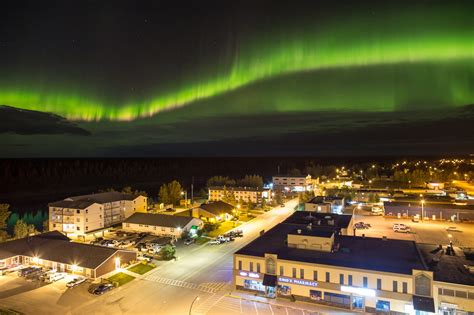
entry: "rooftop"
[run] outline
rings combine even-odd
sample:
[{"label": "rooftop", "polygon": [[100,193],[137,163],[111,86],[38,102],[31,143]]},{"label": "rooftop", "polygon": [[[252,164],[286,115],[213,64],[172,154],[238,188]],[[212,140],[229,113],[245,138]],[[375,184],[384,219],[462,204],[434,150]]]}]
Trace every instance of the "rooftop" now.
[{"label": "rooftop", "polygon": [[[427,208],[446,209],[469,210],[474,210],[474,205],[468,205],[449,203],[429,202],[429,201],[424,203],[424,207]],[[417,201],[408,202],[410,201],[404,201],[384,202],[384,207],[420,207],[421,209],[421,203],[419,200]]]},{"label": "rooftop", "polygon": [[142,213],[136,212],[124,221],[124,223],[141,224],[145,225],[158,226],[169,227],[176,228],[185,226],[194,219],[193,217],[177,216],[173,215],[157,214]]},{"label": "rooftop", "polygon": [[427,264],[429,269],[434,272],[434,280],[437,281],[474,286],[474,274],[469,272],[464,266],[474,266],[474,256],[471,252],[466,254],[460,249],[454,246],[454,255],[450,255],[447,250],[447,246],[445,246],[441,249],[438,245],[426,244],[418,244],[419,249]]},{"label": "rooftop", "polygon": [[211,202],[202,204],[198,207],[204,210],[214,214],[227,213],[231,213],[234,208],[234,206],[222,201],[214,201],[216,202]]},{"label": "rooftop", "polygon": [[125,200],[135,200],[138,196],[132,194],[128,194],[112,191],[114,192],[107,192],[76,196],[66,198],[60,201],[49,203],[49,206],[56,207],[67,208],[80,209],[84,209],[95,203],[101,204]]},{"label": "rooftop", "polygon": [[310,175],[290,175],[280,174],[278,175],[274,175],[273,178],[285,177],[290,178],[305,178],[309,176]]},{"label": "rooftop", "polygon": [[288,233],[292,233],[296,225],[281,223],[243,248],[236,252],[236,254],[264,257],[265,253],[269,253],[276,254],[280,259],[351,268],[406,274],[411,274],[413,269],[426,269],[417,249],[415,242],[411,241],[373,238],[349,236],[336,236],[335,242],[340,248],[334,252],[328,252],[309,250],[294,248],[289,248],[286,243]]},{"label": "rooftop", "polygon": [[313,227],[327,227],[339,229],[348,227],[352,219],[352,215],[341,215],[330,213],[322,213],[306,211],[295,211],[291,216],[286,219],[283,223],[292,224],[298,224],[306,226],[311,223]]},{"label": "rooftop", "polygon": [[269,190],[259,187],[240,186],[215,186],[208,188],[211,190],[218,190],[237,191],[264,191]]},{"label": "rooftop", "polygon": [[20,255],[38,258],[66,264],[75,264],[84,268],[94,269],[98,267],[112,255],[119,251],[124,251],[124,250],[71,242],[69,238],[57,231],[53,231],[34,236],[6,242],[0,244],[0,259],[4,259],[13,256]]},{"label": "rooftop", "polygon": [[295,229],[287,234],[292,235],[300,235],[311,236],[329,238],[334,234],[334,231],[330,230],[325,230],[309,228],[305,228],[301,228]]}]

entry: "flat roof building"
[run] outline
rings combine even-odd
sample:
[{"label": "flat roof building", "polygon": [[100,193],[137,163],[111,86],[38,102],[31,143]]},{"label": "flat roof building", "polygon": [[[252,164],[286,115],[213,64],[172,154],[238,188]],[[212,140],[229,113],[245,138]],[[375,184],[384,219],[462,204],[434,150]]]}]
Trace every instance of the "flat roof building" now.
[{"label": "flat roof building", "polygon": [[[349,226],[344,223],[352,220],[332,218],[334,225],[308,225],[304,216],[300,214],[281,223],[244,247],[234,254],[234,284],[236,289],[249,291],[269,297],[287,298],[339,307],[364,312],[397,314],[423,312],[431,313],[449,306],[460,311],[474,311],[474,304],[467,297],[474,295],[474,280],[471,275],[460,280],[453,279],[448,270],[461,266],[438,265],[449,269],[441,272],[429,265],[423,247],[412,241],[378,238],[349,236],[337,232],[340,226]],[[447,300],[443,294],[445,288],[449,294],[460,290],[459,296],[450,296]],[[467,259],[463,264],[474,265],[474,261]],[[428,254],[432,247],[427,247]]]},{"label": "flat roof building", "polygon": [[267,189],[252,187],[242,187],[222,186],[217,187],[209,187],[209,201],[220,201],[227,198],[235,199],[236,203],[242,201],[247,203],[250,202],[258,204],[262,203],[263,199],[270,200],[272,199],[272,195],[271,190]]}]

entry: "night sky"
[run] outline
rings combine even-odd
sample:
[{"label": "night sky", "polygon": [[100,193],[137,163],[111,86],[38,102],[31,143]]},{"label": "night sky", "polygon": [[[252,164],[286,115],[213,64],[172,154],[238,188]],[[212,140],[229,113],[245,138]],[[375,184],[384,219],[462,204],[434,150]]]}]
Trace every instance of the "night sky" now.
[{"label": "night sky", "polygon": [[344,155],[463,154],[474,152],[474,41],[474,3],[469,1],[273,1],[11,1],[0,8],[0,104],[7,106],[0,108],[0,157],[127,156],[298,155]]}]

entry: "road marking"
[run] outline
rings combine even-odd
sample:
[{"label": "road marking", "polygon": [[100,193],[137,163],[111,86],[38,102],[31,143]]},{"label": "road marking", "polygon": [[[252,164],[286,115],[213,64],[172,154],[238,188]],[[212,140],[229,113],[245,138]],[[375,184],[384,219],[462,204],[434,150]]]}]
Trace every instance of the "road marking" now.
[{"label": "road marking", "polygon": [[268,304],[271,311],[271,314],[273,315],[274,314],[271,304]]},{"label": "road marking", "polygon": [[257,315],[259,314],[258,309],[255,301],[254,303],[253,301],[255,309]]}]

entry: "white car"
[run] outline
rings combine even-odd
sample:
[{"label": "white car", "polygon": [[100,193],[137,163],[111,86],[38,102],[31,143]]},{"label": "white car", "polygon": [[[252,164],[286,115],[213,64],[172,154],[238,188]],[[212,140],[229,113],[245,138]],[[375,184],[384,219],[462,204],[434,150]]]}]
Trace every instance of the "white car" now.
[{"label": "white car", "polygon": [[45,282],[50,283],[55,282],[61,279],[65,278],[65,274],[63,273],[55,273],[57,272],[49,274],[44,278],[44,280]]},{"label": "white car", "polygon": [[66,287],[71,288],[76,286],[86,281],[86,278],[84,277],[77,277],[67,283],[66,286]]},{"label": "white car", "polygon": [[210,240],[208,243],[212,245],[222,244],[221,243],[221,241],[217,239],[212,239],[214,240]]},{"label": "white car", "polygon": [[410,231],[410,227],[408,225],[396,223],[393,226],[393,230],[394,232],[405,233],[409,233]]},{"label": "white car", "polygon": [[372,215],[383,215],[383,209],[379,207],[372,207],[371,211]]}]

